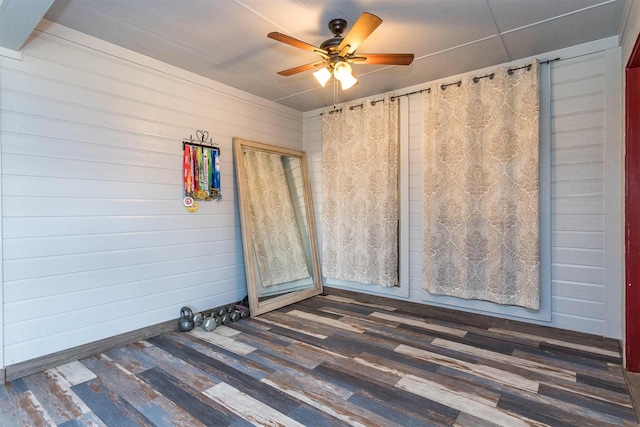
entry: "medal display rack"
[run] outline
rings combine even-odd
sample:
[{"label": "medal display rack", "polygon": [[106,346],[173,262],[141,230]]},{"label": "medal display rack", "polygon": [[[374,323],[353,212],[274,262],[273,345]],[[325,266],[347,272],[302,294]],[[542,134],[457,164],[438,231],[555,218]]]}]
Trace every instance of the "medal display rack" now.
[{"label": "medal display rack", "polygon": [[197,200],[211,201],[212,200],[221,200],[222,196],[221,192],[220,173],[220,149],[218,145],[213,143],[212,138],[209,137],[209,132],[202,130],[197,130],[195,139],[191,134],[189,138],[183,139],[183,173],[184,195],[183,203],[189,212],[194,212],[198,209]]},{"label": "medal display rack", "polygon": [[185,145],[188,145],[207,148],[212,149],[220,150],[219,146],[213,142],[212,138],[209,137],[209,132],[202,130],[197,130],[195,139],[191,134],[189,138],[184,138],[182,141],[184,150]]}]

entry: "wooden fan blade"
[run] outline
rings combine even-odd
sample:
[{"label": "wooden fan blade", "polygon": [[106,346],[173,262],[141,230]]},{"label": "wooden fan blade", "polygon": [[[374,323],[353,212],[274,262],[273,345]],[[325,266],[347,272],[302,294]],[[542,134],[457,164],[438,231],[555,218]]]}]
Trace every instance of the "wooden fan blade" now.
[{"label": "wooden fan blade", "polygon": [[278,72],[279,75],[285,76],[289,76],[312,69],[321,65],[325,64],[325,62],[321,61],[320,62],[316,62],[296,67]]},{"label": "wooden fan blade", "polygon": [[361,64],[376,64],[399,65],[407,65],[411,64],[414,58],[414,54],[400,54],[396,53],[392,54],[376,54],[358,53],[356,57],[350,58],[350,61]]},{"label": "wooden fan blade", "polygon": [[[361,15],[348,33],[344,38],[338,47],[338,51],[344,54],[348,54],[353,53],[362,42],[382,23],[382,19],[370,13],[364,12]],[[343,52],[346,48],[348,49]]]},{"label": "wooden fan blade", "polygon": [[272,32],[267,35],[270,38],[295,47],[313,52],[328,54],[326,50],[307,43],[286,35],[278,32]]}]

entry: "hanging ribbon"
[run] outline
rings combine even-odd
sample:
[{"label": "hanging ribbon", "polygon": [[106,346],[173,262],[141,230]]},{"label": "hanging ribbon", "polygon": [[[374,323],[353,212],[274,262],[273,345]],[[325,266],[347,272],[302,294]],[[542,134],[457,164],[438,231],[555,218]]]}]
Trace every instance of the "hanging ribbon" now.
[{"label": "hanging ribbon", "polygon": [[209,149],[208,162],[208,177],[210,198],[214,198],[218,195],[214,193],[213,189],[214,187],[214,164],[215,164],[214,160],[215,152],[217,150]]},{"label": "hanging ribbon", "polygon": [[207,196],[202,192],[206,190],[204,177],[203,170],[203,150],[201,147],[197,147],[196,150],[197,165],[198,175],[198,184],[199,182],[198,189],[199,189],[198,196],[199,199],[203,199]]},{"label": "hanging ribbon", "polygon": [[192,187],[193,179],[192,170],[190,166],[191,151],[189,146],[184,146],[183,163],[183,169],[184,191],[184,197],[191,197],[193,192]]},{"label": "hanging ribbon", "polygon": [[219,150],[213,150],[214,156],[214,165],[213,186],[215,189],[215,196],[219,201],[222,197],[221,191],[220,168],[220,154]]},{"label": "hanging ribbon", "polygon": [[191,160],[191,167],[194,179],[194,183],[193,190],[194,193],[198,191],[199,189],[199,180],[197,164],[197,147],[192,147],[191,152],[192,153]]},{"label": "hanging ribbon", "polygon": [[201,174],[203,183],[202,187],[205,195],[205,200],[210,200],[209,181],[209,173],[208,168],[209,160],[208,162],[209,152],[205,147],[202,151],[202,167]]}]

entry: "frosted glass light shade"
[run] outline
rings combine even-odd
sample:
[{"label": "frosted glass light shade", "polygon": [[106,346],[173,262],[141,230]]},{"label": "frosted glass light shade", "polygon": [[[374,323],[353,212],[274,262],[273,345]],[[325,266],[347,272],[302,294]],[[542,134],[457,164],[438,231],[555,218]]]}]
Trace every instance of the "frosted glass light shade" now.
[{"label": "frosted glass light shade", "polygon": [[313,73],[313,74],[316,79],[321,85],[323,87],[324,87],[331,77],[331,72],[328,67],[324,67],[319,70]]},{"label": "frosted glass light shade", "polygon": [[334,74],[335,78],[341,81],[345,78],[348,78],[348,76],[351,76],[352,70],[352,68],[350,64],[346,62],[337,62],[334,67]]},{"label": "frosted glass light shade", "polygon": [[358,81],[352,74],[351,74],[349,74],[341,79],[340,78],[342,90],[346,90],[352,87],[359,82]]}]

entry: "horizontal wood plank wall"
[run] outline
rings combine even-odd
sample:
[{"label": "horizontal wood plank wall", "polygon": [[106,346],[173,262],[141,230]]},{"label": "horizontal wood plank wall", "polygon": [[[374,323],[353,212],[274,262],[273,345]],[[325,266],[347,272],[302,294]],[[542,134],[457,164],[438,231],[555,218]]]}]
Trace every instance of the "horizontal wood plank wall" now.
[{"label": "horizontal wood plank wall", "polygon": [[[302,147],[302,114],[298,112],[47,22],[36,30],[24,48],[22,62],[1,57],[0,118],[2,122],[2,213],[4,285],[4,367],[177,318],[182,305],[201,310],[239,300],[246,295],[246,289],[232,159],[233,136],[298,149]],[[189,214],[182,205],[182,139],[194,135],[197,128],[209,131],[213,141],[221,146],[222,201],[200,202],[198,212]]]},{"label": "horizontal wood plank wall", "polygon": [[552,64],[551,69],[552,95],[552,150],[551,154],[552,176],[552,255],[553,315],[556,323],[566,328],[599,334],[605,334],[605,236],[605,189],[604,182],[605,160],[605,53],[601,52]]},{"label": "horizontal wood plank wall", "polygon": [[[620,209],[613,205],[617,201],[607,199],[604,175],[606,167],[621,167],[616,162],[606,163],[605,147],[607,123],[615,122],[617,112],[605,111],[607,81],[615,77],[605,73],[607,53],[602,51],[602,43],[589,44],[561,51],[562,57],[578,56],[551,65],[551,258],[551,279],[552,317],[549,323],[533,320],[529,321],[559,328],[616,338],[622,337],[618,319],[621,308],[621,298],[607,298],[605,293],[619,294],[622,283],[614,278],[607,283],[606,268],[617,270],[618,266],[606,265],[621,255],[620,248],[609,248],[612,253],[605,253],[605,209]],[[423,227],[421,190],[423,176],[421,147],[424,128],[422,95],[412,95],[410,99],[408,113],[410,144],[409,150],[410,246],[410,302],[426,303],[420,299],[422,275],[423,250],[422,233]],[[322,120],[317,112],[307,112],[305,116],[305,148],[309,153],[316,214],[318,218],[318,233],[321,239],[322,190],[321,181],[322,151]],[[371,287],[371,295],[384,295],[383,290]],[[606,318],[613,319],[613,327],[607,329]],[[461,300],[459,307],[466,310],[465,302]],[[398,93],[417,90],[413,87]],[[546,55],[551,58],[560,55],[554,54]],[[608,40],[603,44],[610,48]]]}]

